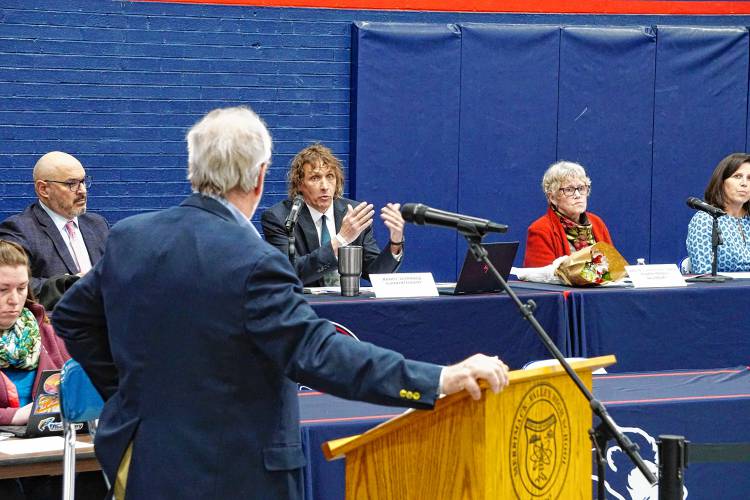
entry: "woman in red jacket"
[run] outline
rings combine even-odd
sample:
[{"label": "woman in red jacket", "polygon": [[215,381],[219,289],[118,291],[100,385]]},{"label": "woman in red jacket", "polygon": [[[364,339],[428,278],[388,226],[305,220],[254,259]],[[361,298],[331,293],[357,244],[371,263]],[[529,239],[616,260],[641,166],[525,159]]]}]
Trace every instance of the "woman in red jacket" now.
[{"label": "woman in red jacket", "polygon": [[548,168],[543,177],[542,187],[549,204],[547,213],[532,223],[528,229],[524,267],[542,267],[550,264],[559,257],[601,241],[613,244],[608,229],[600,218],[586,210],[591,187],[591,182],[582,166],[573,162],[559,161]]}]

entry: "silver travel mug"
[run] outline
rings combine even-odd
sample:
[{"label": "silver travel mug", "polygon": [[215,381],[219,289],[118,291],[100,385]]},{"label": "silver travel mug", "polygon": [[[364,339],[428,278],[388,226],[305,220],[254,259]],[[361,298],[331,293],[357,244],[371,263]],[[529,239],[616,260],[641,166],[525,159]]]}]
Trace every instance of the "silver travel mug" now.
[{"label": "silver travel mug", "polygon": [[362,264],[363,250],[362,246],[343,246],[338,249],[338,262],[340,278],[341,296],[354,296],[359,295],[360,278],[362,273]]}]

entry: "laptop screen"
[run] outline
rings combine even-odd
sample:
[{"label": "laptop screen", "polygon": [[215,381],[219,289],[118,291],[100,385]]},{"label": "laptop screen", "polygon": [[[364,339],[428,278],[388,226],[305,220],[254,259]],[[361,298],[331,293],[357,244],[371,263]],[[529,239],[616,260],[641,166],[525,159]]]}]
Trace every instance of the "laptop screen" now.
[{"label": "laptop screen", "polygon": [[33,404],[27,427],[27,436],[39,436],[59,433],[63,432],[60,411],[59,388],[60,384],[60,370],[47,370],[42,372],[39,383],[37,387]]},{"label": "laptop screen", "polygon": [[[466,254],[453,294],[474,294],[500,291],[501,288],[495,277],[484,262],[478,262],[469,249]],[[489,260],[503,278],[507,281],[519,245],[518,241],[512,242],[487,243],[482,245],[487,251]]]},{"label": "laptop screen", "polygon": [[34,437],[61,434],[63,430],[60,412],[59,394],[60,376],[60,370],[44,370],[41,375],[39,382],[34,392],[34,397],[28,423],[24,426],[0,426],[0,431],[9,432],[20,437]]}]

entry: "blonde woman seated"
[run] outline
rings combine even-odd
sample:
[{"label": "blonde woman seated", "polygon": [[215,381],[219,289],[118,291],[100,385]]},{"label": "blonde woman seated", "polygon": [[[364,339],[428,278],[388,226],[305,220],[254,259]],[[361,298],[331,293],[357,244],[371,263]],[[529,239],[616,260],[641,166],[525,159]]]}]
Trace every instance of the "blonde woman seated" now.
[{"label": "blonde woman seated", "polygon": [[524,267],[542,267],[551,264],[555,259],[594,244],[601,241],[612,244],[609,232],[603,221],[595,215],[587,211],[587,201],[591,188],[591,181],[582,166],[574,162],[560,161],[547,168],[542,181],[542,188],[549,204],[546,214],[535,221],[528,227]]}]

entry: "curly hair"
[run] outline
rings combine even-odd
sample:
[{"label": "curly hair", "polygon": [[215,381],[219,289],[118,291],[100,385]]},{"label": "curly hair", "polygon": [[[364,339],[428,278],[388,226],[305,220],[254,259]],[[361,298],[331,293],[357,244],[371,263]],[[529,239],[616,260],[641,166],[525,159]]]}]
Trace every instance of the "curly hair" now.
[{"label": "curly hair", "polygon": [[343,193],[343,189],[344,177],[341,163],[334,155],[330,149],[319,143],[315,143],[298,152],[292,160],[288,174],[288,194],[290,199],[300,193],[300,187],[304,179],[304,165],[309,164],[314,167],[321,166],[327,166],[332,170],[336,178],[336,188],[334,194],[334,198],[340,198]]},{"label": "curly hair", "polygon": [[542,184],[543,191],[546,197],[558,190],[563,182],[568,179],[578,179],[584,182],[591,188],[591,180],[587,175],[584,168],[580,164],[573,162],[562,160],[551,165],[546,171],[543,177]]}]

